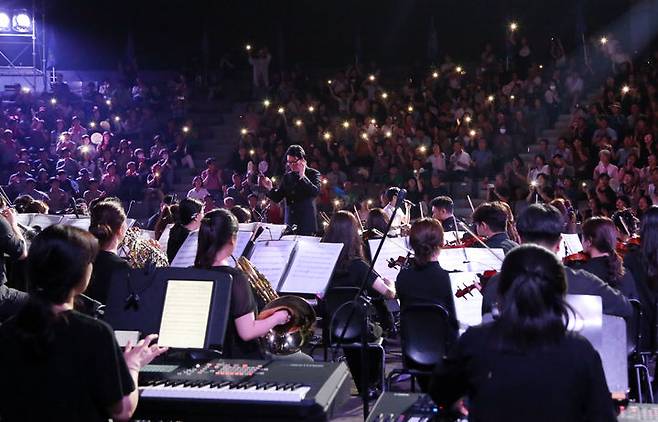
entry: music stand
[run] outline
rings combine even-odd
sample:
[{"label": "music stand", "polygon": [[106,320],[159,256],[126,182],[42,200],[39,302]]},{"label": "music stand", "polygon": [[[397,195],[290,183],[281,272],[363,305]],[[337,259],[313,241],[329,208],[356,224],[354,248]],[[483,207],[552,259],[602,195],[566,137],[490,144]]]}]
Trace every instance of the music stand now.
[{"label": "music stand", "polygon": [[184,280],[213,281],[213,286],[208,323],[204,348],[221,348],[224,342],[228,322],[232,277],[229,273],[195,269],[191,268],[169,268],[158,268],[150,272],[139,269],[119,272],[112,277],[104,319],[116,330],[138,331],[143,335],[159,332],[160,328],[168,280]]}]

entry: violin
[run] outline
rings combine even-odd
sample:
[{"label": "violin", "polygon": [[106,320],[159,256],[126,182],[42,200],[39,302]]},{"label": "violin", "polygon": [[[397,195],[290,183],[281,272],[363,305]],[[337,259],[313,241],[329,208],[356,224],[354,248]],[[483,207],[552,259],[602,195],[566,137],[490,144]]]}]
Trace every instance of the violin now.
[{"label": "violin", "polygon": [[380,239],[384,237],[383,233],[379,230],[375,228],[368,228],[370,229],[363,230],[361,234],[363,240],[366,241],[374,239]]},{"label": "violin", "polygon": [[590,258],[590,257],[587,253],[583,252],[579,252],[567,256],[563,258],[563,262],[564,264],[575,263],[582,263],[587,262]]},{"label": "violin", "polygon": [[623,256],[630,251],[637,248],[641,245],[641,237],[635,235],[624,241],[618,241],[616,247],[616,251],[619,255]]},{"label": "violin", "polygon": [[481,243],[479,242],[483,242],[487,239],[483,237],[477,237],[471,236],[467,233],[461,238],[461,243],[455,242],[449,242],[442,247],[447,249],[462,248],[468,248],[475,247]]},{"label": "violin", "polygon": [[408,268],[413,259],[410,253],[409,253],[405,256],[399,256],[396,258],[389,258],[387,261],[389,269],[390,268],[400,268],[398,269]]},{"label": "violin", "polygon": [[455,293],[455,297],[459,298],[463,298],[464,300],[468,299],[467,295],[472,296],[473,296],[473,290],[477,290],[479,293],[482,289],[481,283],[475,282],[470,285],[463,284],[465,285],[463,287],[458,289]]}]

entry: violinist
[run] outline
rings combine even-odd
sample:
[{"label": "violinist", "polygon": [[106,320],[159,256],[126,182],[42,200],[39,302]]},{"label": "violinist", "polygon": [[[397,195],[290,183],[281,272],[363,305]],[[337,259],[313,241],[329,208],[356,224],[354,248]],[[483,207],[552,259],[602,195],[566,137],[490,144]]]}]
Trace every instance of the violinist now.
[{"label": "violinist", "polygon": [[[499,248],[506,254],[519,244],[509,238],[507,231],[507,225],[508,217],[504,207],[498,202],[485,202],[478,206],[472,216],[473,221],[476,227],[477,234],[485,238],[484,243],[490,248]],[[475,247],[480,247],[479,242]]]},{"label": "violinist", "polygon": [[623,255],[631,249],[635,249],[640,243],[640,239],[637,233],[638,231],[639,221],[635,216],[630,208],[625,208],[627,209],[616,211],[611,218],[617,230],[618,245],[617,248],[619,253]]},{"label": "violinist", "polygon": [[[389,219],[388,215],[380,208],[374,208],[369,211],[365,227],[366,230],[372,230],[374,229],[384,234],[388,225]],[[378,238],[376,237],[370,237],[373,238]]]},{"label": "violinist", "polygon": [[[388,203],[383,209],[383,211],[390,220],[393,215],[393,213],[397,205],[398,194],[400,189],[396,187],[391,187],[386,191],[385,196]],[[391,227],[390,234],[395,235],[400,235],[400,229],[405,222],[405,213],[401,206],[393,218],[393,223]]]},{"label": "violinist", "polygon": [[432,213],[432,217],[440,222],[444,232],[452,231],[456,231],[458,230],[454,216],[454,202],[449,196],[440,196],[433,199],[430,203]]},{"label": "violinist", "polygon": [[613,221],[606,217],[594,217],[585,221],[582,228],[583,232],[583,243],[584,251],[589,258],[585,260],[573,261],[566,263],[572,268],[585,270],[595,275],[612,287],[620,291],[627,298],[639,298],[633,276],[624,269],[623,258],[617,253],[616,248],[617,233]]},{"label": "violinist", "polygon": [[[530,204],[519,216],[517,223],[517,228],[523,244],[534,244],[544,247],[556,254],[560,248],[561,236],[564,225],[563,216],[554,206],[546,204]],[[603,313],[626,318],[632,315],[632,307],[625,296],[617,290],[608,285],[598,277],[584,270],[575,270],[566,266],[565,272],[568,283],[568,294],[593,295],[600,296],[602,300]],[[491,313],[497,305],[498,297],[497,287],[499,280],[499,276],[493,276],[485,285],[482,291],[483,299],[482,310],[483,314]]]},{"label": "violinist", "polygon": [[450,279],[447,271],[439,265],[438,258],[443,244],[444,234],[442,226],[438,221],[432,218],[424,218],[416,221],[412,226],[409,235],[409,241],[415,256],[410,266],[401,270],[396,281],[396,288],[402,309],[411,305],[427,303],[441,305],[448,311],[450,324],[457,333],[458,326]]}]

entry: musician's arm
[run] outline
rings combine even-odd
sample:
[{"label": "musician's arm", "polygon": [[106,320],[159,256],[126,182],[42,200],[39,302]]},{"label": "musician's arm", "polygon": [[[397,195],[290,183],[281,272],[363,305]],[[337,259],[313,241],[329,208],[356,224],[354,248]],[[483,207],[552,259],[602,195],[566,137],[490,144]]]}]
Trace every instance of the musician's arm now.
[{"label": "musician's arm", "polygon": [[315,197],[319,195],[321,184],[320,177],[320,173],[314,170],[309,176],[305,175],[299,178],[298,182],[302,187],[301,191],[310,196]]},{"label": "musician's arm", "polygon": [[5,253],[12,258],[21,260],[27,257],[27,251],[26,242],[21,230],[16,219],[16,215],[14,210],[8,208],[3,210],[0,219],[0,253]]},{"label": "musician's arm", "polygon": [[383,296],[388,299],[392,299],[396,297],[396,292],[394,283],[382,278],[378,277],[374,282],[372,287]]},{"label": "musician's arm", "polygon": [[284,176],[281,181],[281,185],[277,188],[273,188],[269,190],[266,194],[266,196],[270,199],[275,202],[279,202],[284,199],[285,195],[285,188],[286,180],[285,182],[286,177]]},{"label": "musician's arm", "polygon": [[275,326],[287,323],[290,318],[290,314],[286,311],[282,310],[274,313],[265,319],[257,320],[253,312],[244,315],[235,319],[235,323],[238,335],[243,341],[249,341],[263,336],[269,332]]}]

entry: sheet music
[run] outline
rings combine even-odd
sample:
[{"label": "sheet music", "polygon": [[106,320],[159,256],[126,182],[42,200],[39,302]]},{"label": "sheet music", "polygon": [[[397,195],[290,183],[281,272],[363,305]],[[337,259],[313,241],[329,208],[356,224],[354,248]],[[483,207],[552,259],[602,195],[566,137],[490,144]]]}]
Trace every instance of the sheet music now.
[{"label": "sheet music", "polygon": [[214,283],[210,281],[186,280],[168,280],[161,322],[158,342],[160,346],[179,348],[204,348]]},{"label": "sheet music", "polygon": [[90,218],[85,217],[77,218],[74,215],[73,218],[69,217],[65,217],[61,224],[72,226],[83,230],[88,231],[89,230],[90,222]]},{"label": "sheet music", "polygon": [[246,231],[238,231],[237,236],[236,246],[234,250],[233,255],[236,259],[241,256],[248,242],[252,235],[252,232]]},{"label": "sheet music", "polygon": [[281,240],[299,241],[301,242],[314,243],[318,243],[320,242],[322,238],[320,237],[315,236],[295,235],[286,235],[281,238]]},{"label": "sheet music", "polygon": [[239,223],[239,231],[253,232],[255,229],[256,223]]},{"label": "sheet music", "polygon": [[253,254],[250,261],[256,268],[261,273],[265,276],[272,286],[275,291],[278,287],[286,271],[293,252],[296,247],[296,242],[288,241],[270,241],[268,242],[256,242]]},{"label": "sheet music", "polygon": [[149,240],[155,240],[155,232],[150,230],[145,230],[141,229],[140,232],[140,236],[142,239]]},{"label": "sheet music", "polygon": [[[276,224],[272,224],[266,223],[268,224],[261,224],[265,229],[262,233],[257,240],[279,240],[283,231],[288,227],[286,225]],[[271,232],[271,237],[269,236]]]},{"label": "sheet music", "polygon": [[171,267],[176,267],[185,268],[194,266],[194,262],[196,257],[198,241],[198,231],[194,231],[189,233],[187,238],[178,251],[176,255],[170,264]]},{"label": "sheet music", "polygon": [[16,213],[16,221],[20,224],[24,225],[25,226],[30,226],[30,221],[33,214],[22,213],[18,213],[17,215]]},{"label": "sheet music", "polygon": [[[396,259],[400,256],[407,256],[408,248],[406,247],[407,241],[407,237],[389,238],[387,237],[384,242],[378,258],[374,266],[375,271],[382,277],[395,281],[400,270],[399,268],[389,268],[388,265],[387,260],[391,258]],[[380,239],[373,239],[368,240],[371,253],[373,257],[379,245]]]},{"label": "sheet music", "polygon": [[332,275],[337,261],[343,247],[343,243],[323,243],[307,240],[300,240],[297,246],[294,258],[287,275],[280,288],[280,292],[295,293],[304,293],[313,294],[324,293]]},{"label": "sheet music", "polygon": [[160,246],[162,250],[166,251],[171,228],[173,227],[173,224],[168,224],[163,231],[158,242],[159,242]]},{"label": "sheet music", "polygon": [[562,258],[563,257],[577,253],[583,251],[583,247],[580,238],[578,234],[562,234],[562,239],[560,242],[560,247],[558,251],[558,257]]},{"label": "sheet music", "polygon": [[456,243],[457,239],[457,237],[461,240],[464,235],[467,232],[461,231],[445,231],[444,234],[444,242],[445,244],[452,243]]},{"label": "sheet music", "polygon": [[[449,248],[442,249],[439,255],[439,263],[445,270],[450,271],[473,272],[481,273],[487,270],[500,270],[504,256],[504,251],[500,249],[470,248]],[[492,252],[496,255],[495,257]]]},{"label": "sheet music", "polygon": [[457,319],[460,326],[460,330],[472,326],[478,325],[482,323],[482,317],[481,310],[483,299],[482,295],[479,290],[475,289],[470,292],[471,293],[459,298],[455,296],[458,290],[465,287],[470,286],[475,282],[479,282],[479,278],[476,273],[472,272],[449,273]]},{"label": "sheet music", "polygon": [[62,222],[65,217],[57,215],[39,214],[31,214],[30,227],[39,226],[42,230],[51,225],[58,224]]}]

